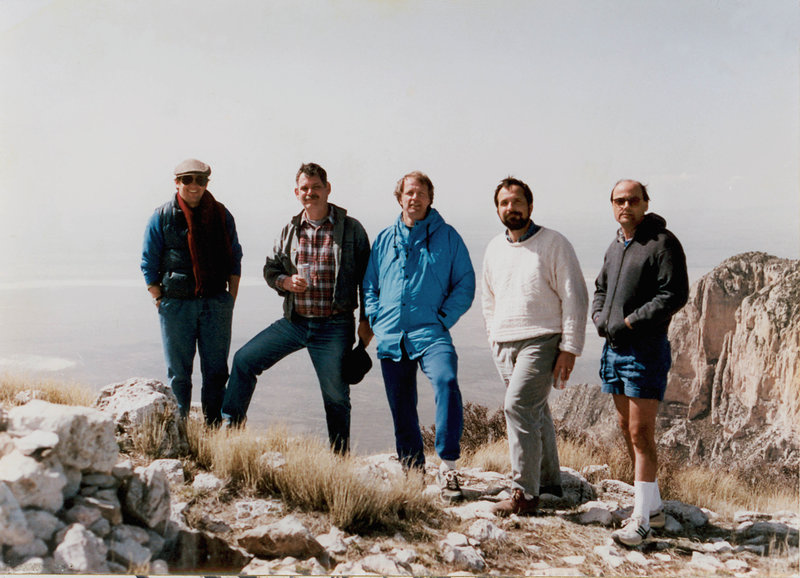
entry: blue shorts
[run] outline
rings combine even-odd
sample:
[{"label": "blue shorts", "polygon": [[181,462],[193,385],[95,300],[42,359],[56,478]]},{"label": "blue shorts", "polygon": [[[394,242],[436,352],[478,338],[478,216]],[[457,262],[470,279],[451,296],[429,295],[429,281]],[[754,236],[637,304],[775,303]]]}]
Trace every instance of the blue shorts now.
[{"label": "blue shorts", "polygon": [[606,393],[619,394],[634,398],[663,400],[666,388],[668,372],[671,366],[671,352],[670,343],[665,335],[656,338],[612,349],[606,342],[601,358],[600,375],[602,382],[602,391]]}]

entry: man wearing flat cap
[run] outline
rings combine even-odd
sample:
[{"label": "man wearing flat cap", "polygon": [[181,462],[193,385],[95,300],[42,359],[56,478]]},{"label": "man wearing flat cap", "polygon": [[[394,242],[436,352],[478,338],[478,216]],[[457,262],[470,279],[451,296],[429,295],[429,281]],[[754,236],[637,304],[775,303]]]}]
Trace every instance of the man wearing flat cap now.
[{"label": "man wearing flat cap", "polygon": [[216,426],[221,422],[221,409],[228,377],[228,358],[231,339],[232,314],[240,280],[242,251],[237,235],[233,216],[207,189],[211,168],[200,160],[188,159],[179,164],[174,171],[176,192],[172,199],[155,210],[146,227],[141,264],[148,290],[158,311],[169,384],[177,399],[181,416],[187,418],[191,403],[193,363],[196,349],[199,353],[202,376],[201,402],[206,424]]}]

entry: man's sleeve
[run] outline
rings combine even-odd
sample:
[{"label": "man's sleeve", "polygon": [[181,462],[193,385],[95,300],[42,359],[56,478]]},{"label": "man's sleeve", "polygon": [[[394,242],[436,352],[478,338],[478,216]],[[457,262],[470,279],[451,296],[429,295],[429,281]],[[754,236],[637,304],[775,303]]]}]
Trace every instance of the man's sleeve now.
[{"label": "man's sleeve", "polygon": [[598,276],[595,281],[595,290],[592,305],[592,319],[596,326],[598,324],[597,316],[603,311],[607,293],[607,271],[606,267],[608,259],[604,258],[604,261]]},{"label": "man's sleeve", "polygon": [[367,318],[365,299],[365,294],[363,282],[370,259],[370,246],[368,236],[360,222],[355,221],[357,226],[356,233],[356,244],[355,251],[357,262],[359,304],[360,311],[359,316],[359,320],[366,320]]},{"label": "man's sleeve", "polygon": [[378,312],[379,294],[380,294],[378,268],[379,268],[378,257],[379,253],[378,246],[380,235],[373,244],[371,252],[369,256],[362,283],[362,296],[364,300],[364,312],[371,326],[373,326]]},{"label": "man's sleeve", "polygon": [[226,209],[226,228],[231,244],[233,262],[232,264],[231,275],[237,276],[241,276],[241,263],[243,255],[243,251],[239,241],[234,218],[230,212]]},{"label": "man's sleeve", "polygon": [[467,248],[459,234],[452,228],[450,234],[450,242],[455,247],[453,257],[450,279],[450,290],[439,311],[439,319],[448,331],[470,307],[474,299],[476,284],[475,275]]},{"label": "man's sleeve", "polygon": [[161,229],[160,218],[158,210],[150,217],[145,230],[142,253],[141,268],[144,275],[145,281],[148,286],[155,285],[160,283],[159,273],[164,243],[163,233]]},{"label": "man's sleeve", "polygon": [[573,247],[564,237],[556,252],[556,283],[557,291],[561,301],[562,317],[562,340],[560,346],[561,350],[578,355],[582,353],[585,340],[586,325],[588,308],[588,293],[582,271]]},{"label": "man's sleeve", "polygon": [[484,258],[482,276],[482,308],[487,334],[491,335],[491,330],[495,308],[495,295],[491,284],[489,259],[490,259],[488,248]]},{"label": "man's sleeve", "polygon": [[263,272],[264,277],[268,285],[277,291],[279,295],[284,296],[288,293],[282,287],[280,283],[282,277],[292,275],[287,269],[285,263],[288,257],[285,253],[285,245],[288,234],[292,225],[288,224],[282,231],[278,238],[274,241],[272,254],[267,256]]}]

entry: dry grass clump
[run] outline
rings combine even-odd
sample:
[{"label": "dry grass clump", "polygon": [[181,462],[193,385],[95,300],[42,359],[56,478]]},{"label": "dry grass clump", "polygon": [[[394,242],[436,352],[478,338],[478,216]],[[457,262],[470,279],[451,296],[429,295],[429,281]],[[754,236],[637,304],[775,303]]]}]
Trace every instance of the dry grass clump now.
[{"label": "dry grass clump", "polygon": [[[506,439],[506,423],[502,407],[489,414],[489,410],[484,406],[470,402],[465,402],[463,406],[463,429],[461,441],[461,452],[466,456],[481,449],[488,444]],[[435,424],[428,427],[422,427],[421,430],[425,452],[430,453],[434,452],[435,446]]]},{"label": "dry grass clump", "polygon": [[327,512],[334,525],[351,532],[393,530],[402,525],[432,518],[438,511],[431,498],[423,494],[423,477],[412,473],[405,477],[382,480],[368,474],[354,458],[337,455],[319,441],[306,437],[289,437],[285,430],[272,428],[263,433],[251,429],[231,430],[209,430],[202,423],[191,420],[187,426],[192,459],[219,477],[229,480],[232,489],[255,495],[278,495],[290,506],[305,511]]},{"label": "dry grass clump", "polygon": [[[80,384],[46,379],[28,378],[22,376],[0,375],[0,404],[12,406],[23,404],[32,399],[39,399],[61,405],[84,406],[91,407],[97,395],[87,386]],[[27,395],[19,395],[27,391]]]}]

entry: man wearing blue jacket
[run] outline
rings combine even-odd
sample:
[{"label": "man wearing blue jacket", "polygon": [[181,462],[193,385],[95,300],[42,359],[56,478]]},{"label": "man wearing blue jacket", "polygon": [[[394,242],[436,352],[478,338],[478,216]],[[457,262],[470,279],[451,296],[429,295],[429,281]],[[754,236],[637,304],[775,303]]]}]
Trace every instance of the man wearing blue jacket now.
[{"label": "man wearing blue jacket", "polygon": [[463,424],[462,398],[457,380],[457,357],[449,330],[471,306],[475,291],[475,275],[467,249],[461,237],[432,207],[434,188],[430,178],[417,170],[406,175],[397,182],[395,194],[402,211],[394,224],[381,232],[374,242],[363,283],[367,318],[375,336],[388,400],[393,417],[398,457],[405,467],[424,468],[425,460],[418,416],[416,375],[418,365],[433,384],[436,406],[435,425],[436,431],[435,448],[442,461],[440,469],[443,497],[451,502],[462,498],[455,462],[460,456],[460,441]]}]

